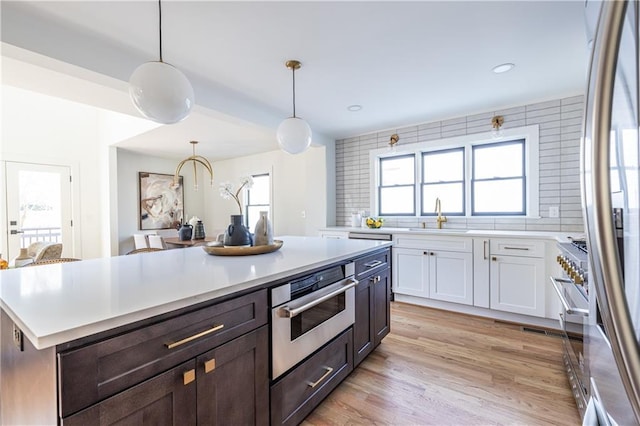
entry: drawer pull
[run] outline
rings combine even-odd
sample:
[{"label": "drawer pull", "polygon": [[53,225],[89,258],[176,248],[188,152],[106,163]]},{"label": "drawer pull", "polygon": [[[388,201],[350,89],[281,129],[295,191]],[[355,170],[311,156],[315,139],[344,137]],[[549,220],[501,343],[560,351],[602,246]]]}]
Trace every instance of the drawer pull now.
[{"label": "drawer pull", "polygon": [[526,247],[515,247],[505,246],[504,249],[507,250],[514,250],[527,251],[530,249]]},{"label": "drawer pull", "polygon": [[214,370],[215,370],[216,366],[216,362],[215,358],[214,358],[205,362],[204,365],[205,373],[209,373]]},{"label": "drawer pull", "polygon": [[173,343],[165,344],[167,349],[172,349],[207,335],[219,330],[223,328],[225,324],[221,324],[212,328],[196,334],[178,341]]},{"label": "drawer pull", "polygon": [[378,266],[382,264],[383,262],[379,260],[375,260],[370,262],[364,263],[364,266],[368,268],[373,268]]},{"label": "drawer pull", "polygon": [[495,261],[493,262],[497,261],[497,257],[493,256],[492,259],[492,261]]},{"label": "drawer pull", "polygon": [[487,260],[488,259],[487,254],[487,240],[484,240],[483,243],[483,260]]},{"label": "drawer pull", "polygon": [[324,366],[323,368],[326,370],[324,374],[315,382],[307,382],[307,385],[312,388],[314,388],[324,380],[332,373],[334,369],[332,367]]},{"label": "drawer pull", "polygon": [[196,376],[195,373],[195,369],[192,369],[188,371],[183,373],[183,381],[184,385],[187,385],[195,380]]}]

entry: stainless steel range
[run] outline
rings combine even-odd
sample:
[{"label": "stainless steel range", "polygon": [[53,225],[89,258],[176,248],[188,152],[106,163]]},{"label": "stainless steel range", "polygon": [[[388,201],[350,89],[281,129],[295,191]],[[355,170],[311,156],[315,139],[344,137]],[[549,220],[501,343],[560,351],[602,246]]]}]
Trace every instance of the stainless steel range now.
[{"label": "stainless steel range", "polygon": [[568,243],[558,243],[560,253],[557,257],[557,261],[564,270],[562,277],[551,277],[552,284],[557,293],[561,303],[560,322],[563,332],[563,356],[566,370],[577,406],[583,418],[586,408],[589,395],[589,373],[584,351],[584,326],[589,315],[588,268],[588,256],[586,240],[575,240]]}]

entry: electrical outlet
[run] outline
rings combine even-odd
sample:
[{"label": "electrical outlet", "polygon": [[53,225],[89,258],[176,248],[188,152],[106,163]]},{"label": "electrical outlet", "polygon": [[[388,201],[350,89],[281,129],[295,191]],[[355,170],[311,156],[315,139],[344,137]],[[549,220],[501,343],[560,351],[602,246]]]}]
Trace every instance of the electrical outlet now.
[{"label": "electrical outlet", "polygon": [[301,217],[304,218],[306,218],[306,212],[304,209],[301,213]]},{"label": "electrical outlet", "polygon": [[557,206],[550,206],[549,209],[549,217],[552,218],[559,218],[559,207]]},{"label": "electrical outlet", "polygon": [[13,326],[13,340],[14,344],[21,352],[24,351],[23,333],[22,332],[14,323]]}]

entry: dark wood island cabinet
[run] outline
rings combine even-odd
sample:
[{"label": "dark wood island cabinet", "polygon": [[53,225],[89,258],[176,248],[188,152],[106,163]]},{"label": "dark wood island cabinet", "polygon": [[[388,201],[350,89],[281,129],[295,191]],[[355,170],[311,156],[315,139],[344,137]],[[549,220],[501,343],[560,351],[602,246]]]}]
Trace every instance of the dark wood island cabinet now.
[{"label": "dark wood island cabinet", "polygon": [[[13,335],[21,332],[12,318],[2,309],[1,349],[0,353],[2,405],[0,414],[3,424],[126,425],[204,425],[227,424],[242,425],[297,424],[327,396],[380,341],[389,330],[390,249],[384,246],[365,250],[354,257],[344,257],[341,262],[354,262],[359,284],[356,288],[356,322],[275,382],[270,380],[271,368],[269,310],[269,288],[289,278],[283,275],[273,282],[204,302],[40,349],[25,337],[22,346],[14,344]],[[305,270],[297,270],[295,276],[300,276]]]}]

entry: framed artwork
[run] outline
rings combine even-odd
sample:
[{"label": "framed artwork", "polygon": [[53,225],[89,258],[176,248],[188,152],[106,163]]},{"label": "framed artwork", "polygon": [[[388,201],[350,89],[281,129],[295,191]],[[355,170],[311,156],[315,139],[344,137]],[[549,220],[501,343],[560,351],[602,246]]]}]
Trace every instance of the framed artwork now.
[{"label": "framed artwork", "polygon": [[179,177],[178,186],[174,185],[174,175],[144,172],[139,172],[139,230],[176,229],[183,219],[184,206],[183,176]]}]

